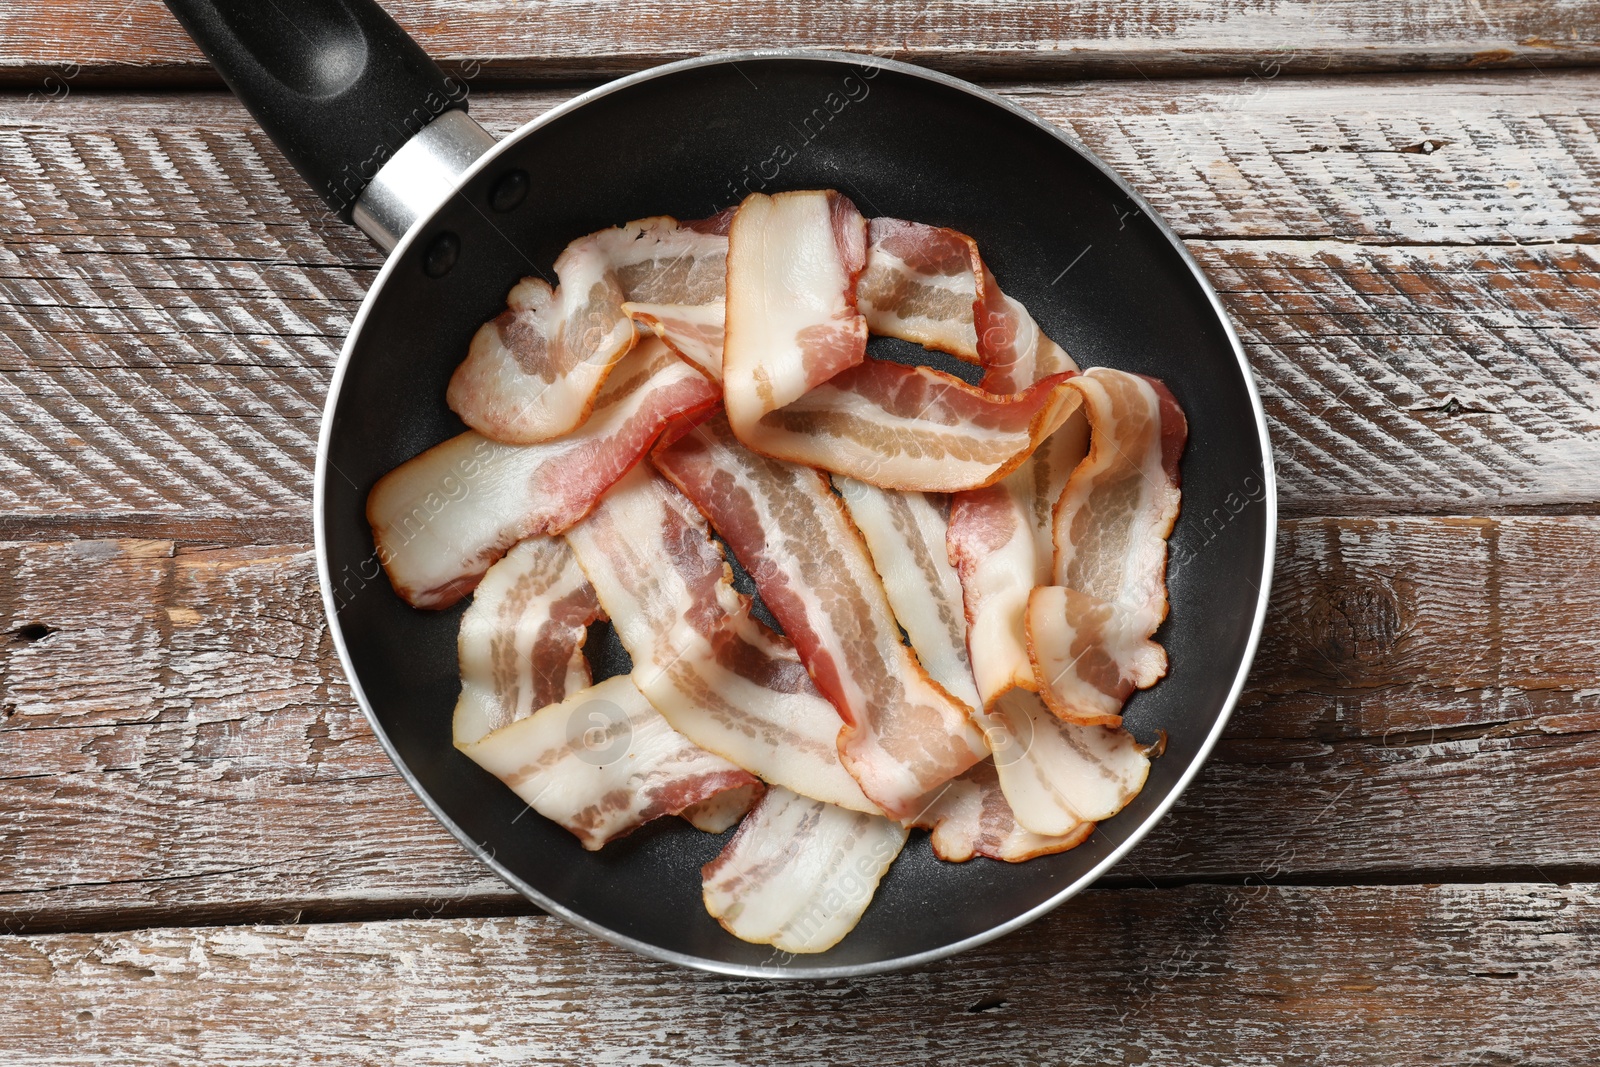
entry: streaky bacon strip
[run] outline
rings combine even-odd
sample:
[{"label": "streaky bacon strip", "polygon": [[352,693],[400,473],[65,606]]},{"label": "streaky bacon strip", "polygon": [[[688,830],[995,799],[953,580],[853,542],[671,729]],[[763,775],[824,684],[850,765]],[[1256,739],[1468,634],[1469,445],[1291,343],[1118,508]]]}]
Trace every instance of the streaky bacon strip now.
[{"label": "streaky bacon strip", "polygon": [[591,675],[583,650],[587,626],[602,615],[593,590],[563,540],[536,536],[519,544],[486,572],[459,626],[458,651],[462,688],[453,716],[453,734],[456,745],[468,744],[591,685]]},{"label": "streaky bacon strip", "polygon": [[567,540],[634,661],[633,680],[674,727],[701,746],[774,783],[812,797],[861,811],[877,811],[842,765],[838,750],[839,718],[831,703],[818,692],[791,643],[750,616],[750,601],[732,587],[730,569],[699,512],[676,489],[642,465],[611,489],[586,520],[567,532]]},{"label": "streaky bacon strip", "polygon": [[1133,689],[1152,685],[1166,672],[1165,652],[1150,639],[1168,611],[1165,581],[1167,542],[1181,505],[1178,464],[1186,440],[1187,424],[1177,402],[1160,382],[1108,368],[1095,368],[1072,383],[1082,394],[1091,431],[1089,455],[1072,473],[1054,513],[1054,584],[1031,593],[1027,619],[1029,650],[1041,694],[1053,712],[1067,721],[1118,725],[1121,706]]},{"label": "streaky bacon strip", "polygon": [[751,453],[737,442],[725,418],[717,414],[653,453],[654,462],[708,518],[752,575],[765,602],[792,641],[820,691],[833,702],[845,724],[839,735],[840,756],[867,796],[892,815],[903,817],[915,811],[918,798],[977,762],[988,750],[965,705],[936,683],[899,638],[899,629],[865,544],[822,472]]},{"label": "streaky bacon strip", "polygon": [[989,485],[1020,463],[1079,403],[1059,378],[1047,378],[1014,395],[994,395],[941,372],[866,358],[867,323],[855,303],[856,280],[867,263],[867,225],[852,203],[835,191],[753,194],[741,204],[730,231],[723,378],[728,419],[740,441],[761,454],[837,472],[883,487],[944,492]]},{"label": "streaky bacon strip", "polygon": [[646,219],[583,236],[569,244],[554,265],[559,284],[554,289],[543,279],[526,277],[509,293],[506,311],[479,329],[447,389],[447,402],[469,427],[494,440],[523,445],[548,440],[573,430],[586,420],[608,375],[635,342],[636,331],[624,307],[626,302],[693,304],[721,298],[728,213],[697,223],[680,223],[666,216]]},{"label": "streaky bacon strip", "polygon": [[720,834],[737,824],[750,810],[766,789],[761,782],[753,782],[746,785],[726,790],[683,809],[678,814],[696,828],[710,834]]},{"label": "streaky bacon strip", "polygon": [[832,481],[865,542],[891,608],[928,675],[951,694],[974,709],[982,706],[968,655],[960,580],[945,550],[947,521],[939,506],[922,493],[883,489],[838,475]]},{"label": "streaky bacon strip", "polygon": [[1029,519],[1033,472],[1027,467],[986,488],[953,495],[947,534],[947,553],[959,575],[964,604],[968,649],[981,707],[986,708],[1012,687],[1034,687],[1034,672],[1027,653],[1024,619],[1028,595],[1038,582],[1048,580],[1048,564],[1041,565]]},{"label": "streaky bacon strip", "polygon": [[534,535],[560,533],[587,514],[601,494],[637,463],[669,421],[715,407],[718,387],[672,354],[662,343],[651,338],[627,355],[602,389],[592,417],[577,431],[557,440],[526,446],[497,444],[470,430],[404,463],[377,481],[368,497],[367,512],[379,557],[397,593],[415,607],[443,609],[473,590],[485,570],[515,542]]},{"label": "streaky bacon strip", "polygon": [[[1112,814],[1139,790],[1148,763],[1127,734],[1065,724],[1052,716],[1032,693],[1012,688],[975,716],[995,756],[922,798],[914,825],[934,828],[934,846],[941,858],[964,859],[977,852],[1004,860],[1071,848],[1086,836],[1091,820]],[[966,655],[968,638],[962,609],[963,595],[954,570],[942,554],[948,537],[944,518],[925,496],[879,489],[838,478],[836,485],[866,539],[891,605],[918,656],[938,683],[979,707],[978,691]],[[1113,794],[1106,791],[1113,780],[1124,788]]]},{"label": "streaky bacon strip", "polygon": [[977,856],[1015,863],[1068,850],[1084,842],[1094,831],[1094,822],[1082,821],[1066,834],[1048,836],[1021,827],[1003,790],[993,762],[986,760],[942,787],[927,808],[911,824],[931,831],[931,844],[936,857],[951,862],[965,862]]},{"label": "streaky bacon strip", "polygon": [[974,240],[952,229],[880,216],[869,221],[867,262],[856,286],[857,303],[871,333],[900,338],[973,362],[979,361],[975,316],[982,265]]},{"label": "streaky bacon strip", "polygon": [[999,697],[984,718],[994,747],[994,763],[1001,786],[1019,826],[1044,836],[1071,836],[1083,822],[1096,822],[1115,815],[1140,792],[1147,777],[1149,762],[1145,751],[1126,730],[1064,722],[1051,713],[1036,694],[1016,687]]},{"label": "streaky bacon strip", "polygon": [[883,875],[903,848],[908,831],[891,819],[851,811],[804,797],[781,787],[772,787],[746,818],[721,854],[702,868],[703,899],[708,912],[736,938],[794,953],[814,953],[828,950],[853,929],[870,902]]},{"label": "streaky bacon strip", "polygon": [[591,851],[657,817],[681,813],[725,792],[759,786],[751,775],[723,759],[698,748],[671,728],[628,678],[620,676],[603,681],[460,748],[463,752],[514,790],[531,808],[572,832]]}]

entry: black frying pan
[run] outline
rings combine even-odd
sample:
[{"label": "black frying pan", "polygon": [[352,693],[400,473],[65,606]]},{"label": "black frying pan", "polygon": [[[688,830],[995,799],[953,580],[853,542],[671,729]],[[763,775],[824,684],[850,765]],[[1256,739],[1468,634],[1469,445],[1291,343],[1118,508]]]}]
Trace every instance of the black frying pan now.
[{"label": "black frying pan", "polygon": [[[667,65],[609,83],[535,119],[467,164],[491,142],[464,117],[465,96],[371,0],[167,0],[225,78],[333,209],[394,250],[359,312],[330,386],[316,476],[316,544],[332,633],[355,692],[386,749],[422,800],[466,847],[537,904],[611,941],[659,958],[732,974],[801,977],[861,975],[936,959],[1020,928],[1090,884],[1148,832],[1198,770],[1238,697],[1263,622],[1272,564],[1276,504],[1267,430],[1245,357],[1215,294],[1177,237],[1124,181],[1058,129],[964,81],[872,57],[790,51],[710,57]],[[974,236],[998,279],[1082,365],[1104,365],[1156,375],[1171,387],[1190,419],[1182,516],[1172,538],[1171,615],[1160,634],[1173,666],[1167,679],[1129,701],[1126,722],[1140,739],[1169,738],[1140,797],[1075,850],[1022,864],[938,862],[923,835],[915,833],[856,930],[826,954],[792,957],[733,939],[703,911],[698,870],[725,842],[666,819],[591,854],[451,747],[449,721],[458,690],[455,637],[462,608],[430,614],[405,606],[378,571],[363,506],[370,486],[391,468],[464,428],[444,404],[445,385],[478,325],[498,312],[517,278],[549,267],[571,238],[655,213],[695,219],[737,202],[747,191],[833,187],[849,194],[864,212],[950,226]],[[592,639],[597,679],[626,670],[626,656],[603,632]],[[922,350],[879,337],[871,351],[886,358],[926,359]],[[418,194],[430,173],[460,182],[454,194]]]}]

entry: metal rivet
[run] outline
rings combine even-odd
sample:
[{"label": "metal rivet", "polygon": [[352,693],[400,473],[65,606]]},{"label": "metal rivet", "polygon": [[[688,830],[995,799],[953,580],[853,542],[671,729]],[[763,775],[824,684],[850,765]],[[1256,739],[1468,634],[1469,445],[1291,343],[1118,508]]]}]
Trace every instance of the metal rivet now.
[{"label": "metal rivet", "polygon": [[529,192],[530,184],[528,172],[517,168],[507,173],[498,180],[490,194],[490,205],[497,212],[508,212],[520,205]]},{"label": "metal rivet", "polygon": [[428,245],[423,255],[423,269],[430,278],[442,278],[455,266],[460,250],[460,240],[452,231],[438,234]]}]

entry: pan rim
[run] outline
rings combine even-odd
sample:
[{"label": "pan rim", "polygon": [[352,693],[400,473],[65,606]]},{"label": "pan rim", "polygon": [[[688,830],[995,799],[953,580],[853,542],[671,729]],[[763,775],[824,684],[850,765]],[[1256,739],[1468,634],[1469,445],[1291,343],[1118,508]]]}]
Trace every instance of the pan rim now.
[{"label": "pan rim", "polygon": [[815,967],[736,964],[666,949],[608,928],[556,902],[512,873],[444,811],[401,758],[366,695],[348,652],[340,624],[327,550],[325,507],[331,431],[345,376],[368,316],[390,275],[443,205],[415,223],[388,255],[354,317],[331,376],[318,437],[313,499],[314,543],[319,584],[330,634],[351,690],[390,761],[426,808],[470,853],[535,905],[584,931],[649,958],[720,975],[763,979],[818,980],[869,976],[925,965],[988,943],[1038,920],[1093,884],[1140,843],[1173,806],[1203,767],[1237,705],[1262,636],[1274,570],[1278,512],[1274,456],[1262,401],[1249,362],[1233,324],[1209,280],[1180,237],[1146,199],[1092,151],[1065,130],[986,89],[950,75],[877,55],[795,48],[717,52],[653,67],[599,85],[533,118],[496,143],[460,176],[462,186],[493,163],[504,151],[547,124],[611,93],[682,71],[745,61],[799,59],[894,71],[966,93],[1026,121],[1064,144],[1103,174],[1152,221],[1199,284],[1233,352],[1252,408],[1261,455],[1266,540],[1253,620],[1237,672],[1211,730],[1168,793],[1113,851],[1082,875],[1043,902],[980,933],[933,949],[866,963]]}]

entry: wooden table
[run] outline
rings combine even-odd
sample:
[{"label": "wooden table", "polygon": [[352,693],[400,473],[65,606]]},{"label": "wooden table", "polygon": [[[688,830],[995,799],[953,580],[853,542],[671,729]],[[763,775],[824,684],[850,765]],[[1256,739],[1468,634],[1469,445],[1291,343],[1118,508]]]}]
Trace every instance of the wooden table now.
[{"label": "wooden table", "polygon": [[435,825],[380,751],[341,677],[316,590],[311,543],[312,456],[330,368],[379,257],[357,233],[319,224],[320,208],[153,0],[0,2],[0,628],[0,1063],[651,1063],[1582,1064],[1600,1059],[1600,299],[1600,69],[1600,28],[1600,0],[1160,3],[1156,0],[808,5],[396,0],[394,14],[472,87],[474,116],[502,132],[606,75],[708,50],[790,43],[878,51],[978,78],[1072,132],[1138,187],[1178,230],[1215,282],[1245,342],[1270,416],[1284,509],[1273,607],[1250,688],[1212,760],[1171,816],[1102,884],[1018,935],[914,973],[810,986],[727,980],[645,961],[535,913]]}]

